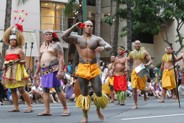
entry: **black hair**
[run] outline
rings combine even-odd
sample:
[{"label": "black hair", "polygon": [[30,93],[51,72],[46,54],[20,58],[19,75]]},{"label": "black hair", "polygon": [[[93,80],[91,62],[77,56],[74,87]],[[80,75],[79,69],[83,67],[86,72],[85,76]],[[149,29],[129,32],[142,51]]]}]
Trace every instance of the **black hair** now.
[{"label": "black hair", "polygon": [[59,38],[53,38],[54,43],[55,42],[59,42],[60,41]]}]

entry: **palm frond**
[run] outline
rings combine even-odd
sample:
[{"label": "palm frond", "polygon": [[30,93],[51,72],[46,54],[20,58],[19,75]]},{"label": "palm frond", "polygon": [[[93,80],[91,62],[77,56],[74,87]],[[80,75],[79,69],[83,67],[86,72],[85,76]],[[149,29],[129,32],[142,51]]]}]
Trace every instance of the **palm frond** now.
[{"label": "palm frond", "polygon": [[71,0],[66,4],[65,9],[64,11],[65,15],[69,16],[73,16],[74,15],[73,11],[77,11],[79,8],[79,2],[78,4],[77,0]]},{"label": "palm frond", "polygon": [[24,4],[29,0],[18,0],[18,5],[22,4],[20,3]]}]

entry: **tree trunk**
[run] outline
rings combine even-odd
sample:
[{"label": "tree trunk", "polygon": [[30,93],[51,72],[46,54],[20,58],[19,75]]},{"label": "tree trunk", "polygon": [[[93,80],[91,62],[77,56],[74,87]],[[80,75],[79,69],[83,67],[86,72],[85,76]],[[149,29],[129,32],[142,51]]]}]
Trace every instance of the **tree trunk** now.
[{"label": "tree trunk", "polygon": [[[12,0],[6,0],[6,7],[5,20],[4,31],[8,28],[10,27],[11,22],[11,18],[12,4]],[[5,52],[8,48],[8,45],[7,45],[3,43],[2,54],[2,60],[4,63]]]},{"label": "tree trunk", "polygon": [[[100,30],[101,26],[101,0],[96,0],[96,6],[95,19],[95,34],[96,36],[100,36],[100,34],[101,28]],[[98,52],[96,56],[97,58],[97,63],[100,64],[100,55]]]},{"label": "tree trunk", "polygon": [[[73,66],[72,69],[72,73],[75,72],[75,67],[78,65],[79,61],[79,55],[77,50],[75,46],[75,50],[74,59],[72,65]],[[79,10],[79,13],[77,17],[77,21],[82,22],[82,16],[83,12],[82,11],[82,6]],[[78,34],[82,35],[80,34],[82,34],[82,30],[80,30],[82,29],[78,30]],[[83,5],[82,4],[82,0],[79,0],[79,4]]]},{"label": "tree trunk", "polygon": [[128,1],[127,4],[127,48],[128,52],[132,50],[132,15],[131,17],[132,12],[131,8],[132,4],[131,6],[131,1]]},{"label": "tree trunk", "polygon": [[[110,25],[110,43],[112,46],[112,40],[113,34],[112,29],[112,25]],[[113,0],[110,0],[110,16],[112,16],[113,12],[112,14],[113,4]]]},{"label": "tree trunk", "polygon": [[100,30],[101,26],[101,23],[100,25],[101,19],[101,0],[96,0],[96,6],[95,19],[95,35],[100,36],[100,32],[101,28]]},{"label": "tree trunk", "polygon": [[[119,16],[117,16],[119,15],[115,16],[115,21],[114,30],[114,34],[112,46],[112,50],[113,54],[116,54],[117,52],[118,43],[119,31]],[[119,1],[116,1],[116,14],[118,12],[120,5]]]}]

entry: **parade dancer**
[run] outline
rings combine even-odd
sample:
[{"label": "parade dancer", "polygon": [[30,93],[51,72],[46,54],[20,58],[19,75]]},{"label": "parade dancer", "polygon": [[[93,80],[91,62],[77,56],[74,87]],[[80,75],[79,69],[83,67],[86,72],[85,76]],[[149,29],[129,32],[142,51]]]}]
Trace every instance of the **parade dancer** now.
[{"label": "parade dancer", "polygon": [[18,23],[11,27],[10,27],[5,31],[3,39],[3,42],[10,46],[8,50],[6,50],[5,56],[5,60],[2,68],[4,71],[2,82],[5,86],[5,87],[10,89],[11,90],[13,105],[14,103],[14,109],[8,111],[11,112],[19,112],[18,98],[17,89],[19,92],[26,102],[26,103],[28,106],[26,110],[23,112],[28,113],[29,113],[33,111],[30,98],[28,93],[25,91],[24,87],[25,87],[27,83],[31,82],[27,73],[24,66],[25,66],[25,55],[22,49],[22,45],[23,47],[25,40],[22,31],[23,31],[23,27],[22,25]]},{"label": "parade dancer", "polygon": [[158,101],[161,103],[165,102],[165,97],[167,89],[168,90],[172,90],[173,94],[175,94],[178,101],[178,97],[176,91],[176,85],[175,76],[173,62],[172,57],[172,53],[173,51],[171,47],[168,47],[164,50],[166,51],[166,55],[165,53],[162,58],[162,62],[160,70],[162,72],[163,70],[162,79],[162,89],[163,87],[162,92],[161,99]]},{"label": "parade dancer", "polygon": [[[79,62],[78,67],[76,71],[76,75],[78,78],[80,86],[81,91],[81,95],[78,96],[76,100],[76,105],[83,110],[83,118],[81,122],[82,123],[87,123],[88,121],[88,112],[90,108],[90,104],[91,100],[90,96],[88,94],[88,84],[90,80],[92,87],[95,93],[93,97],[94,103],[96,107],[96,111],[98,116],[100,120],[104,120],[104,117],[100,109],[100,108],[104,109],[107,106],[108,102],[108,97],[104,94],[102,94],[102,84],[100,76],[101,72],[101,71],[97,63],[97,59],[96,57],[97,53],[101,53],[102,51],[111,49],[111,46],[100,37],[96,36],[92,34],[93,28],[93,24],[91,21],[87,21],[83,23],[79,22],[75,24],[70,28],[64,32],[62,36],[63,40],[67,42],[67,43],[71,43],[75,44],[77,51],[78,49],[79,57]],[[84,28],[83,29],[83,34],[82,36],[78,35],[72,35],[71,32],[78,27]]]},{"label": "parade dancer", "polygon": [[134,107],[133,105],[132,109],[136,109],[138,108],[137,99],[137,89],[140,89],[144,95],[144,100],[146,101],[147,99],[145,91],[146,89],[147,76],[142,77],[142,78],[136,73],[135,68],[139,66],[140,64],[144,64],[145,66],[149,66],[152,62],[151,58],[148,52],[142,47],[141,46],[141,42],[138,40],[137,39],[134,43],[134,48],[136,48],[132,51],[130,53],[128,57],[128,60],[133,60],[133,70],[131,74],[131,78],[133,93],[134,103]]},{"label": "parade dancer", "polygon": [[41,77],[41,84],[43,88],[43,96],[45,108],[45,111],[41,113],[38,114],[38,116],[51,116],[50,109],[50,96],[49,92],[51,88],[54,88],[55,89],[59,99],[62,104],[64,109],[63,113],[61,113],[61,116],[69,116],[70,114],[69,110],[66,104],[66,99],[62,92],[60,87],[61,85],[61,80],[64,76],[65,73],[64,72],[63,68],[64,62],[63,53],[63,49],[56,34],[51,30],[47,30],[43,33],[45,41],[42,46],[41,44],[40,51],[40,55],[37,64],[36,72],[35,73],[34,78],[35,82],[36,80],[39,76],[38,75],[40,71]]},{"label": "parade dancer", "polygon": [[115,94],[114,89],[114,80],[113,73],[114,67],[115,55],[111,55],[110,60],[111,62],[108,66],[108,73],[106,79],[107,77],[109,87],[110,89],[110,100],[111,98],[110,102],[113,103],[114,101],[114,92]]},{"label": "parade dancer", "polygon": [[128,69],[127,57],[125,55],[126,52],[124,47],[123,46],[119,46],[118,49],[118,54],[115,59],[114,66],[114,89],[117,95],[117,99],[118,99],[120,105],[125,105],[126,96],[127,96],[126,92],[127,88],[127,81],[128,77],[127,73]]}]

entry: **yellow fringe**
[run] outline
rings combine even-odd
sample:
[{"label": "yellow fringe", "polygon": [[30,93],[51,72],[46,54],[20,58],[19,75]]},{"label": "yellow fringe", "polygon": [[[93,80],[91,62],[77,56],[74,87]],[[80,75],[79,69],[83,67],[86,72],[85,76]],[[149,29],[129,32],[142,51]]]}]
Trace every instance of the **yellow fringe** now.
[{"label": "yellow fringe", "polygon": [[85,96],[79,95],[76,100],[76,106],[84,110],[88,110],[86,111],[90,110],[90,105],[91,99],[89,95],[87,96]]},{"label": "yellow fringe", "polygon": [[145,48],[143,47],[141,47],[140,50],[138,50],[134,49],[130,54],[131,57],[137,59],[144,59],[145,57],[145,53],[144,55]]},{"label": "yellow fringe", "polygon": [[105,109],[103,108],[107,107],[107,105],[109,102],[108,97],[104,94],[103,93],[101,97],[97,97],[95,93],[93,97],[93,98],[95,106],[98,108],[100,108]]},{"label": "yellow fringe", "polygon": [[164,54],[162,58],[162,61],[167,62],[171,62],[172,60],[172,54]]}]

